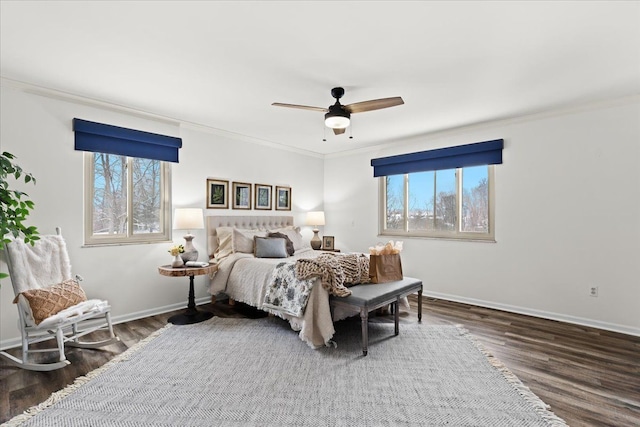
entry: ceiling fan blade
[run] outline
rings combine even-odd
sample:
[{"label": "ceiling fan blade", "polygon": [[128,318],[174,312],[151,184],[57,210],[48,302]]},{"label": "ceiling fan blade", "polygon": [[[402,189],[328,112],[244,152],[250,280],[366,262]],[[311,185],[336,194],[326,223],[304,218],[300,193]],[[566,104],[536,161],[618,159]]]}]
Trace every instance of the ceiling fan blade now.
[{"label": "ceiling fan blade", "polygon": [[292,108],[303,109],[322,112],[328,112],[328,109],[326,108],[317,107],[301,105],[291,104],[279,103],[275,102],[271,104],[274,106]]},{"label": "ceiling fan blade", "polygon": [[337,135],[345,133],[346,128],[334,128],[333,131],[335,135]]},{"label": "ceiling fan blade", "polygon": [[369,111],[391,107],[400,105],[405,104],[401,97],[392,97],[390,98],[386,98],[367,101],[360,102],[347,105],[343,106],[345,110],[351,113],[356,113]]}]

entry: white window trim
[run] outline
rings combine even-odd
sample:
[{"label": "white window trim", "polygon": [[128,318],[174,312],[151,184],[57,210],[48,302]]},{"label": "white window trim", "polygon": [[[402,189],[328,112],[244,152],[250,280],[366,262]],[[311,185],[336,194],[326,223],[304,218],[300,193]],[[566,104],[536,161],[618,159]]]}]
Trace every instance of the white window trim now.
[{"label": "white window trim", "polygon": [[[132,233],[133,226],[132,221],[127,221],[127,236],[93,235],[93,208],[94,186],[94,152],[84,152],[84,184],[85,188],[84,195],[84,247],[115,245],[142,244],[171,242],[172,235],[171,218],[171,168],[169,162],[161,161],[161,188],[164,205],[161,213],[163,228],[163,233]],[[129,194],[133,194],[131,186],[130,167],[131,158],[127,157],[128,161],[127,186]],[[133,208],[132,199],[128,196],[127,207],[127,214],[130,219]]]},{"label": "white window trim", "polygon": [[456,231],[451,232],[431,230],[408,230],[409,207],[407,202],[409,189],[408,180],[408,174],[404,174],[404,230],[390,230],[386,229],[387,218],[386,217],[386,176],[379,177],[379,228],[378,235],[383,236],[409,238],[416,238],[472,241],[495,242],[495,171],[493,165],[488,165],[489,221],[489,233],[465,232],[459,230],[462,206],[461,196],[462,194],[462,181],[459,173],[456,173],[456,206],[457,210],[456,227]]}]

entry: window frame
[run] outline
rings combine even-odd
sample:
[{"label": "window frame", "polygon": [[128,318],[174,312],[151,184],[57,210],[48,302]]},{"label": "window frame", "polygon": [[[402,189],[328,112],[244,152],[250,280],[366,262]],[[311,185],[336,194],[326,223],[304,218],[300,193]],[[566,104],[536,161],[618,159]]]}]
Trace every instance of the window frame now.
[{"label": "window frame", "polygon": [[456,226],[454,231],[430,230],[409,230],[409,173],[399,174],[404,176],[403,192],[404,226],[404,230],[390,229],[386,229],[387,219],[386,176],[379,176],[379,225],[378,236],[384,236],[410,238],[425,238],[432,239],[478,241],[491,242],[495,242],[495,165],[486,165],[488,169],[487,173],[488,185],[488,205],[489,229],[487,233],[461,231],[462,215],[462,177],[464,173],[458,173],[466,168],[455,168],[456,190]]},{"label": "window frame", "polygon": [[[95,174],[94,156],[100,154],[108,154],[110,153],[84,152],[84,184],[85,188],[84,205],[84,246],[98,246],[161,243],[172,242],[171,211],[171,168],[169,162],[159,160],[161,169],[160,173],[161,217],[162,232],[156,233],[133,233],[133,221],[127,220],[127,235],[93,235],[93,226],[94,204],[93,206]],[[131,218],[133,210],[133,182],[132,178],[133,172],[132,164],[135,157],[125,156],[127,160],[127,219]]]}]

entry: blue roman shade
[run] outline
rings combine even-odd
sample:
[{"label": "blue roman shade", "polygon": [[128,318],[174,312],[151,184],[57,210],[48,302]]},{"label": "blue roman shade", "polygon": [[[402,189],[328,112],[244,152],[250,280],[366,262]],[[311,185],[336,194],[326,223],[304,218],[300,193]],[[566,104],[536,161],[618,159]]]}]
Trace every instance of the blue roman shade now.
[{"label": "blue roman shade", "polygon": [[431,150],[387,157],[372,159],[371,164],[374,169],[374,177],[438,170],[459,168],[473,166],[497,164],[502,164],[502,151],[504,143],[503,139],[493,140],[452,147]]},{"label": "blue roman shade", "polygon": [[173,162],[178,162],[178,151],[182,146],[181,138],[167,136],[109,125],[73,118],[73,129],[75,133],[75,150],[104,153]]}]

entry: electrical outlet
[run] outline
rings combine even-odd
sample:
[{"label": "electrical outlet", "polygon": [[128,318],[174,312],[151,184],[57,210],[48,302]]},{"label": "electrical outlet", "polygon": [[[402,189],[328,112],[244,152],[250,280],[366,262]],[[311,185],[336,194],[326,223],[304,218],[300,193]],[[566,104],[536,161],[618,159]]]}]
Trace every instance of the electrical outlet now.
[{"label": "electrical outlet", "polygon": [[593,286],[589,288],[589,295],[593,297],[598,297],[598,288],[597,286]]}]

